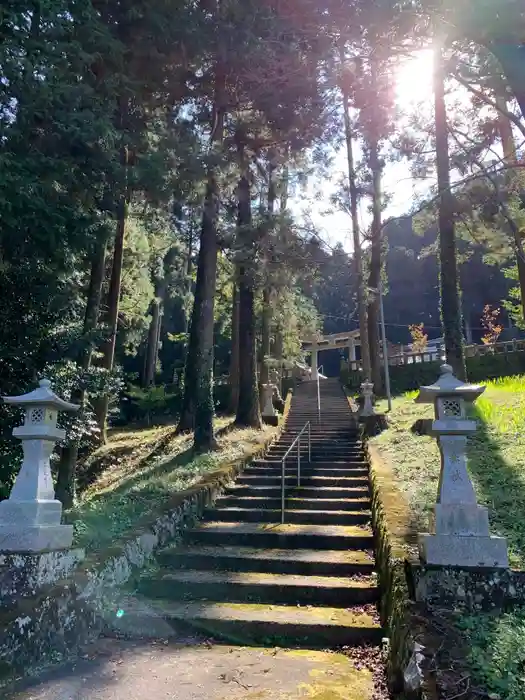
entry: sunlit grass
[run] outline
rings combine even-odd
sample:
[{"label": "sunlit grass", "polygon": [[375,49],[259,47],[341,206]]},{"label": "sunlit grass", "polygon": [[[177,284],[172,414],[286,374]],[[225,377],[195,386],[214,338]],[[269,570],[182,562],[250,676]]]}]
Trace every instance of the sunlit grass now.
[{"label": "sunlit grass", "polygon": [[[504,378],[484,383],[487,389],[470,410],[472,417],[478,421],[478,431],[469,440],[469,469],[475,485],[479,501],[488,506],[494,534],[501,534],[508,538],[511,562],[515,566],[525,567],[525,520],[522,515],[525,511],[525,376]],[[440,463],[438,447],[434,437],[414,435],[410,429],[418,418],[433,418],[432,405],[413,403],[418,392],[410,392],[393,400],[393,412],[389,415],[390,429],[372,440],[392,466],[400,489],[404,492],[411,509],[415,526],[424,531],[428,526],[428,521],[437,493]],[[380,402],[379,410],[384,410],[385,406]]]},{"label": "sunlit grass", "polygon": [[[104,549],[135,530],[138,524],[154,518],[170,498],[195,484],[205,475],[252,452],[274,433],[275,429],[266,425],[263,431],[248,429],[225,431],[218,439],[219,449],[214,452],[195,456],[191,450],[192,435],[175,436],[173,427],[126,431],[111,435],[108,444],[95,453],[90,461],[96,465],[102,458],[105,468],[95,481],[84,491],[75,509],[68,513],[68,520],[75,525],[75,544],[90,550]],[[220,430],[232,422],[234,418],[221,418],[216,421],[216,428]]]},{"label": "sunlit grass", "polygon": [[[487,389],[470,410],[471,417],[478,421],[478,430],[468,441],[469,467],[479,502],[488,506],[492,533],[507,537],[511,566],[525,569],[525,375],[485,382]],[[397,485],[405,493],[415,526],[420,532],[428,529],[428,518],[436,498],[440,463],[439,452],[434,438],[412,434],[410,428],[418,418],[433,418],[433,406],[413,403],[417,392],[411,392],[393,401],[393,412],[389,415],[390,429],[371,441],[391,465],[397,479]],[[462,624],[473,686],[478,686],[488,693],[487,697],[503,700],[525,700],[524,650],[525,626],[525,609],[517,609],[508,614],[481,613],[463,617]],[[385,404],[381,403],[379,409],[386,410]]]}]

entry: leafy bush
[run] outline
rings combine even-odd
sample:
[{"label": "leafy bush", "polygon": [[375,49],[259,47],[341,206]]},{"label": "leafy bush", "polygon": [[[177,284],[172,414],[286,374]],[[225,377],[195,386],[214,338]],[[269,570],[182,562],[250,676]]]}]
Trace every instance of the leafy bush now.
[{"label": "leafy bush", "polygon": [[462,618],[459,625],[466,637],[469,649],[468,658],[475,682],[490,694],[489,696],[503,700],[522,700],[525,696],[525,647],[523,643],[525,636],[525,609],[521,608],[508,613],[495,615],[487,614],[472,615]]},{"label": "leafy bush", "polygon": [[136,423],[145,422],[149,427],[154,421],[166,416],[171,416],[175,420],[180,413],[182,398],[181,391],[176,389],[172,392],[168,392],[165,386],[142,388],[135,386],[129,386],[124,396],[121,413],[121,419],[123,423]]}]

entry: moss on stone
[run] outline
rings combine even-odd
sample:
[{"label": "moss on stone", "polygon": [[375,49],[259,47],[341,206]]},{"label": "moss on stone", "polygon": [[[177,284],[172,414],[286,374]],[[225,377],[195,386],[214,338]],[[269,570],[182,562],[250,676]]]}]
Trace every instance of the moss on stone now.
[{"label": "moss on stone", "polygon": [[410,625],[410,603],[405,571],[405,560],[410,554],[416,542],[416,537],[411,528],[409,508],[403,495],[395,485],[394,476],[389,466],[381,458],[378,452],[367,444],[367,451],[370,463],[370,477],[372,496],[372,525],[376,542],[376,560],[380,586],[382,593],[380,608],[381,623],[386,630],[390,640],[389,656],[387,662],[387,672],[391,688],[398,689],[401,684],[401,674],[407,663],[411,652],[412,644]]}]

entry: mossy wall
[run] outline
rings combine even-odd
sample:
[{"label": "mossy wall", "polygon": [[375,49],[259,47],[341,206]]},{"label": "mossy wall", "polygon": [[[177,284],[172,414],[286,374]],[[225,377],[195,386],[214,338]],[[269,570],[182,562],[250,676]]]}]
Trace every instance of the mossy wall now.
[{"label": "mossy wall", "polygon": [[[225,464],[218,470],[205,476],[198,484],[178,494],[165,503],[163,510],[153,522],[146,520],[138,523],[135,533],[104,551],[90,554],[66,579],[40,588],[34,595],[16,600],[15,604],[0,601],[0,683],[7,684],[11,677],[74,655],[83,645],[97,637],[104,628],[110,627],[118,610],[118,601],[123,587],[144,567],[149,565],[157,550],[179,539],[186,528],[190,527],[252,460],[262,456],[279,435],[279,430],[271,438],[267,438],[247,456]],[[286,401],[282,425],[290,409],[291,393]]]},{"label": "mossy wall", "polygon": [[410,600],[405,571],[405,561],[410,551],[410,534],[408,510],[403,498],[394,486],[391,472],[374,449],[365,443],[369,460],[372,508],[372,523],[375,539],[376,559],[381,596],[380,609],[381,622],[389,638],[389,651],[387,665],[387,673],[391,690],[399,692],[402,687],[402,674],[410,657],[413,641],[410,634]]}]

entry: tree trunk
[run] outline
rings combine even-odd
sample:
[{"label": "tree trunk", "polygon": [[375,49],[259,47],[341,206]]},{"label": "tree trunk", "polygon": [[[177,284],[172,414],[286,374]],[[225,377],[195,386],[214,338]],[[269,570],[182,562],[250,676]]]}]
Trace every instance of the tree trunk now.
[{"label": "tree trunk", "polygon": [[[260,369],[259,373],[261,386],[269,382],[269,370],[264,358],[270,357],[271,334],[272,318],[273,314],[272,301],[272,290],[270,286],[271,269],[267,270],[267,279],[263,290],[262,307],[262,321],[260,355]],[[276,176],[277,166],[275,160],[275,154],[271,154],[269,162],[268,177],[267,217],[268,235],[272,235],[274,220],[274,213],[277,196]],[[260,394],[262,400],[262,392]]]},{"label": "tree trunk", "polygon": [[[128,214],[128,198],[124,195],[120,199],[118,206],[116,230],[110,285],[108,295],[108,309],[107,314],[108,336],[102,347],[103,356],[101,366],[110,372],[113,368],[117,334],[123,260],[124,244]],[[100,434],[100,442],[104,445],[107,441],[107,419],[109,407],[109,395],[104,395],[97,403],[96,411]]]},{"label": "tree trunk", "polygon": [[450,174],[448,133],[442,51],[441,47],[437,47],[435,51],[434,84],[436,159],[439,196],[439,217],[440,276],[441,312],[447,361],[453,368],[454,372],[459,379],[466,380],[466,371],[462,330],[462,321],[457,264],[454,214],[455,210],[454,198],[450,186]]},{"label": "tree trunk", "polygon": [[[369,145],[369,163],[372,175],[372,211],[373,215],[371,229],[370,266],[368,283],[370,288],[377,290],[377,293],[372,293],[369,298],[368,311],[368,326],[372,379],[376,394],[383,394],[383,381],[380,354],[380,299],[379,295],[381,279],[382,261],[382,190],[381,186],[382,168],[379,152],[379,140],[377,130],[375,110],[372,106],[372,134]],[[371,72],[372,92],[373,97],[379,99],[377,84],[377,69],[376,60],[372,58]]]},{"label": "tree trunk", "polygon": [[[101,296],[105,273],[105,268],[108,240],[106,235],[100,242],[93,254],[92,259],[90,279],[87,298],[83,329],[83,336],[89,336],[96,329],[100,311]],[[74,504],[76,493],[76,468],[79,448],[77,442],[73,442],[62,447],[58,466],[56,487],[55,491],[57,499],[61,501],[65,509],[71,508]],[[78,361],[83,371],[90,368],[93,350],[93,341],[89,340],[87,347],[81,353]],[[83,389],[78,388],[72,392],[71,401],[83,406],[85,401],[85,393]]]},{"label": "tree trunk", "polygon": [[[366,301],[367,297],[365,286],[362,257],[358,211],[358,203],[359,197],[357,185],[353,151],[353,137],[349,111],[349,96],[347,87],[343,78],[341,86],[347,155],[351,214],[352,222],[354,253],[354,261],[358,286],[357,300],[358,304],[361,354],[361,359],[363,371],[363,379],[369,381],[371,377],[370,349],[368,335],[368,314]],[[340,45],[340,62],[342,70],[345,63],[344,46]]]},{"label": "tree trunk", "polygon": [[152,317],[149,328],[146,355],[146,359],[143,384],[146,388],[155,385],[155,377],[158,353],[158,349],[161,312],[161,303],[159,297],[152,301]]},{"label": "tree trunk", "polygon": [[[213,424],[214,411],[213,388],[214,342],[214,306],[216,283],[218,250],[217,233],[218,207],[219,194],[217,182],[214,171],[209,175],[203,215],[198,262],[196,292],[191,333],[198,333],[198,339],[193,344],[195,348],[195,378],[196,382],[195,405],[194,449],[198,452],[205,452],[216,448]],[[190,342],[189,352],[193,348]],[[191,362],[189,354],[187,362]]]},{"label": "tree trunk", "polygon": [[520,44],[509,41],[492,41],[487,44],[487,48],[495,55],[502,67],[510,88],[520,107],[523,119],[525,120],[525,43]]},{"label": "tree trunk", "polygon": [[260,357],[260,382],[261,386],[269,382],[269,369],[265,359],[270,356],[271,329],[272,313],[271,300],[272,296],[270,288],[267,286],[263,289],[262,306],[262,323],[261,334]]},{"label": "tree trunk", "polygon": [[[260,429],[262,425],[260,410],[256,366],[255,321],[254,296],[252,275],[244,262],[239,270],[239,395],[236,419],[236,425],[244,427],[252,427]],[[238,187],[238,224],[240,236],[245,240],[250,237],[252,220],[251,213],[251,199],[249,175],[249,167],[245,160],[244,155],[241,151],[241,165],[242,173]],[[247,256],[249,241],[243,253]]]},{"label": "tree trunk", "polygon": [[[192,287],[192,280],[191,278],[193,266],[193,224],[191,225],[188,241],[188,245],[186,267],[186,297],[190,295]],[[186,308],[183,311],[183,331],[184,335],[188,334],[190,323],[190,319],[187,313]],[[181,354],[181,362],[185,367],[187,356],[188,343],[184,342]]]},{"label": "tree trunk", "polygon": [[[505,114],[508,109],[506,99],[496,96],[496,103],[499,104],[503,111],[498,111],[498,126],[502,143],[504,158],[508,165],[517,165],[517,154],[511,122]],[[525,254],[522,233],[517,225],[512,226],[513,241],[515,252],[520,292],[521,305],[523,318],[525,318]],[[511,188],[517,175],[515,170],[511,169],[506,171],[506,182]]]},{"label": "tree trunk", "polygon": [[[213,398],[213,356],[214,302],[216,287],[217,261],[218,252],[217,231],[219,204],[219,191],[216,173],[216,163],[212,162],[208,167],[207,183],[203,209],[197,269],[197,275],[186,357],[184,380],[184,393],[182,411],[177,431],[179,433],[195,430],[194,447],[196,451],[206,451],[215,448],[216,444],[213,428],[214,405]],[[212,120],[213,129],[210,138],[211,150],[218,152],[222,146],[224,126],[224,80],[217,65],[215,96]]]},{"label": "tree trunk", "polygon": [[233,284],[232,297],[232,319],[231,342],[231,349],[229,373],[230,393],[230,410],[233,415],[237,413],[239,393],[239,293],[236,279]]}]

